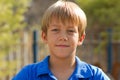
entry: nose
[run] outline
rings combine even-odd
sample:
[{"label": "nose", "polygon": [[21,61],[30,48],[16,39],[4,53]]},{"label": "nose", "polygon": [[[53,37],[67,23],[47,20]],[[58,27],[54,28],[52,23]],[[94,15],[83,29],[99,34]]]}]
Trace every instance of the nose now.
[{"label": "nose", "polygon": [[68,36],[67,36],[66,32],[61,32],[59,38],[60,41],[67,41],[68,40]]}]

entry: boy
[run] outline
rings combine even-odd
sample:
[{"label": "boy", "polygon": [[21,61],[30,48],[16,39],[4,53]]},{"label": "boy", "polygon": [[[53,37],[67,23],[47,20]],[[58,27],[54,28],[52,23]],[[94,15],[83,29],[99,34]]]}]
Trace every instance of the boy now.
[{"label": "boy", "polygon": [[50,53],[50,55],[46,57],[43,61],[33,64],[27,66],[22,69],[13,79],[14,80],[110,80],[105,74],[102,70],[97,67],[93,66],[82,61],[76,56],[76,50],[77,46],[82,45],[82,43],[85,37],[85,30],[87,22],[86,19],[85,13],[79,7],[79,6],[72,2],[66,1],[57,1],[57,2],[50,6],[45,13],[43,17],[42,24],[42,35],[41,35],[44,42],[48,45]]}]

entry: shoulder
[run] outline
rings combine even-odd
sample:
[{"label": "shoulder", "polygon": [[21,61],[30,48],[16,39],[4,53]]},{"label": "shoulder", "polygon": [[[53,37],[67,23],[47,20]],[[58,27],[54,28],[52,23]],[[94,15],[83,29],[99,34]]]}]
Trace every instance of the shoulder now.
[{"label": "shoulder", "polygon": [[23,67],[14,77],[12,80],[35,80],[33,79],[37,78],[37,76],[39,73],[44,71],[45,70],[45,66],[49,65],[47,64],[48,60],[47,62],[47,56],[45,59],[39,62],[31,64],[28,65]]},{"label": "shoulder", "polygon": [[95,80],[99,80],[97,79],[102,80],[110,80],[107,76],[102,70],[102,69],[93,65],[87,63],[83,61],[79,60],[79,58],[77,58],[77,66],[78,68],[77,69],[78,71],[82,77],[83,78],[91,78]]},{"label": "shoulder", "polygon": [[105,80],[110,80],[108,76],[105,74],[101,68],[94,66],[89,64],[90,69],[91,69],[93,74],[93,78],[96,80],[96,79]]}]

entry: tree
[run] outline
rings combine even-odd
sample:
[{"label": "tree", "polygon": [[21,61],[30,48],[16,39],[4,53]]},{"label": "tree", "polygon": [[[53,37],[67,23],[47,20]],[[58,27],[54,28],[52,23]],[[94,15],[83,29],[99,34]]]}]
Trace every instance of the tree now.
[{"label": "tree", "polygon": [[4,60],[7,59],[8,53],[11,47],[12,46],[16,44],[18,44],[19,37],[18,32],[20,30],[21,30],[27,25],[24,18],[24,13],[26,12],[29,5],[30,0],[0,0],[0,79],[4,78],[3,77],[8,75],[12,73],[15,70],[13,70],[15,65],[15,61],[8,62]]},{"label": "tree", "polygon": [[96,33],[98,33],[98,30],[100,35],[102,35],[100,36],[107,39],[107,35],[108,35],[106,32],[107,29],[111,28],[112,30],[115,34],[115,36],[113,33],[113,40],[120,40],[120,36],[118,35],[120,35],[119,30],[120,32],[120,20],[119,15],[120,17],[120,11],[119,7],[120,1],[118,0],[83,0],[85,1],[81,0],[76,0],[76,2],[82,7],[85,12],[87,16],[89,29],[90,31],[91,29]]},{"label": "tree", "polygon": [[[120,27],[120,17],[119,19],[120,11],[119,7],[120,1],[118,0],[110,0],[112,1],[106,0],[84,0],[86,1],[80,0],[75,0],[79,3],[77,4],[81,4],[82,7],[85,11],[87,15],[89,24],[93,26],[94,25],[97,23],[99,28],[103,28],[103,27],[106,28],[110,27],[114,29],[114,30],[118,30],[118,27],[120,31],[119,25]],[[102,27],[100,27],[101,25]]]}]

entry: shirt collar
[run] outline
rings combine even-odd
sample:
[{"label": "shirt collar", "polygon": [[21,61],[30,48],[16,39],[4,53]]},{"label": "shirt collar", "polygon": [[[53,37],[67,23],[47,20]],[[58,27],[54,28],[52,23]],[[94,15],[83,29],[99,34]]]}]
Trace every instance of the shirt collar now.
[{"label": "shirt collar", "polygon": [[[76,57],[76,67],[73,73],[73,76],[80,78],[88,78],[93,75],[92,71],[89,64],[86,63],[82,61],[76,56],[75,59]],[[38,76],[42,75],[47,74],[51,75],[52,73],[49,68],[49,57],[51,56],[47,56],[44,60],[39,63],[37,64],[39,64],[37,68],[37,76]]]},{"label": "shirt collar", "polygon": [[49,68],[49,56],[48,56],[40,62],[38,63],[37,72],[37,76],[43,75],[46,74],[51,74],[51,72]]},{"label": "shirt collar", "polygon": [[76,65],[77,65],[75,70],[73,74],[74,74],[75,77],[82,78],[88,78],[92,76],[93,74],[89,64],[86,64],[88,63],[81,61],[76,55]]}]

